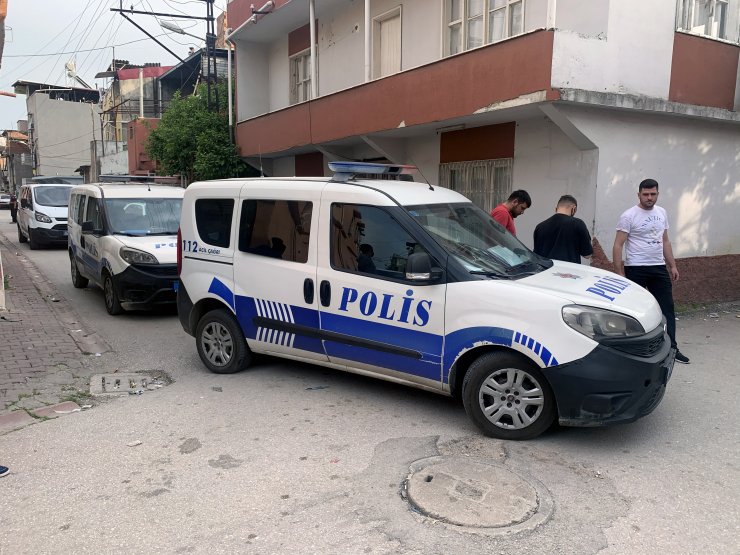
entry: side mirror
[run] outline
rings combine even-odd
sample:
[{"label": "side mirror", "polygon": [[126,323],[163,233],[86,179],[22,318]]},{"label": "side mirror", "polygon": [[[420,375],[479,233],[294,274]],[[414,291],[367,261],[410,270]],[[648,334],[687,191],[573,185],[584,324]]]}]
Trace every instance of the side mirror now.
[{"label": "side mirror", "polygon": [[406,266],[406,279],[411,281],[424,282],[435,282],[440,280],[444,274],[441,268],[432,268],[431,263],[431,259],[427,252],[421,252],[419,253],[413,253],[409,255]]},{"label": "side mirror", "polygon": [[28,207],[28,203],[27,199],[23,198],[20,200],[20,204],[22,208],[26,208]]},{"label": "side mirror", "polygon": [[86,221],[81,224],[81,230],[82,234],[89,234],[93,232],[94,230],[93,222],[91,221]]}]

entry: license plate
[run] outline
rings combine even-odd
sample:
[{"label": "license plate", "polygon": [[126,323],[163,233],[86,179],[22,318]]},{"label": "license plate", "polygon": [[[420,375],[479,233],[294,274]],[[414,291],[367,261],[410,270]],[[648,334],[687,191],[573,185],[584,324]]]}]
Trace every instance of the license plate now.
[{"label": "license plate", "polygon": [[177,280],[173,282],[173,289],[176,293],[178,291],[179,287],[179,280]]}]

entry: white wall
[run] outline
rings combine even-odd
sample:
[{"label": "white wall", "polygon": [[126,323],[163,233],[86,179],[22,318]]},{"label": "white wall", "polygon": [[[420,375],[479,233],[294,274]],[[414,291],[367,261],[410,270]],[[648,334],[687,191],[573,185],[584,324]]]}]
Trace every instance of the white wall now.
[{"label": "white wall", "polygon": [[269,82],[269,61],[267,55],[268,50],[264,45],[253,43],[237,42],[236,69],[236,96],[237,122],[268,112],[270,99]]},{"label": "white wall", "polygon": [[126,175],[129,173],[128,166],[128,151],[119,147],[119,152],[115,152],[115,143],[109,141],[106,145],[106,155],[100,157],[100,175]]},{"label": "white wall", "polygon": [[599,146],[598,195],[596,235],[610,257],[616,223],[621,212],[637,203],[637,189],[640,181],[650,176],[660,183],[659,204],[667,210],[671,228],[669,232],[676,257],[709,256],[740,253],[740,143],[735,125],[702,121],[695,119],[571,107],[564,110],[581,131]]},{"label": "white wall", "polygon": [[27,108],[32,117],[34,124],[33,136],[35,141],[37,157],[37,175],[73,175],[78,167],[90,164],[91,151],[90,142],[100,138],[100,112],[97,104],[53,100],[46,94],[36,92],[27,99]]},{"label": "white wall", "polygon": [[[675,0],[622,0],[608,2],[608,22],[604,17],[604,0],[588,0],[597,3],[584,11],[583,3],[572,0],[562,0],[557,3],[556,25],[558,29],[555,35],[552,68],[552,87],[557,88],[573,88],[601,92],[639,95],[667,99],[669,91],[676,6]],[[560,28],[561,21],[572,28]]]},{"label": "white wall", "polygon": [[533,234],[535,226],[553,214],[558,200],[563,194],[570,194],[577,198],[578,204],[577,217],[581,218],[592,232],[596,208],[596,199],[593,185],[596,181],[598,161],[598,151],[594,149],[588,150],[581,150],[551,121],[543,117],[518,122],[515,133],[515,148],[512,190],[523,189],[529,193],[532,199],[532,206],[522,215],[515,220],[518,238],[528,247],[533,248]]}]

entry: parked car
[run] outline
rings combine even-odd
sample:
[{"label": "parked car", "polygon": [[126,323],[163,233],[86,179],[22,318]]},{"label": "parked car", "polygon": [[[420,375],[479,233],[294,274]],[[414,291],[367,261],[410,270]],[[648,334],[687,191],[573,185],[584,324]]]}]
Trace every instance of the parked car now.
[{"label": "parked car", "polygon": [[5,209],[9,210],[11,207],[11,202],[12,196],[8,193],[0,193],[0,209]]},{"label": "parked car", "polygon": [[126,310],[143,309],[176,303],[175,286],[177,278],[176,259],[176,238],[184,189],[179,187],[131,183],[99,183],[77,186],[72,190],[68,214],[69,239],[68,244],[72,282],[76,288],[85,288],[90,280],[103,288],[106,311],[113,316]]},{"label": "parked car", "polygon": [[354,179],[354,174],[393,173],[398,167],[333,162],[334,178],[263,178],[194,183],[185,191],[178,242],[179,281],[177,296],[179,318],[184,330],[194,338],[203,365],[215,373],[232,373],[248,367],[254,353],[270,354],[372,376],[461,398],[469,417],[485,434],[502,439],[526,439],[536,437],[557,420],[564,425],[593,426],[632,421],[651,413],[662,400],[675,360],[659,305],[649,292],[622,277],[597,268],[546,259],[535,254],[464,196],[443,187],[405,181]]},{"label": "parked car", "polygon": [[28,242],[32,250],[51,245],[64,245],[67,241],[67,209],[69,198],[73,185],[65,183],[36,183],[32,182],[21,186],[20,194],[20,207],[18,211],[17,222],[18,239],[20,243]]}]

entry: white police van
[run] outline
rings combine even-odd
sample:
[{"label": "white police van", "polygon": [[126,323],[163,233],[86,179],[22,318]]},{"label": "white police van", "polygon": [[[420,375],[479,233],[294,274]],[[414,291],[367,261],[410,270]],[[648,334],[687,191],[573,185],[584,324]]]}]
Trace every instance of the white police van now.
[{"label": "white police van", "polygon": [[148,184],[114,183],[99,183],[76,186],[71,192],[68,219],[68,245],[72,282],[76,288],[85,288],[90,279],[103,289],[106,310],[113,316],[126,310],[141,309],[176,303],[177,257],[176,239],[184,190],[179,187]]},{"label": "white police van", "polygon": [[658,305],[649,292],[612,272],[538,257],[464,196],[445,188],[401,180],[356,179],[356,174],[399,173],[403,168],[367,164],[333,163],[334,178],[260,178],[193,183],[185,192],[178,242],[179,286],[177,296],[179,317],[184,330],[195,337],[200,359],[214,373],[231,373],[248,367],[252,353],[265,353],[367,375],[460,397],[470,418],[485,434],[509,440],[536,437],[556,420],[565,425],[590,426],[633,421],[651,412],[661,402],[675,359]]}]

